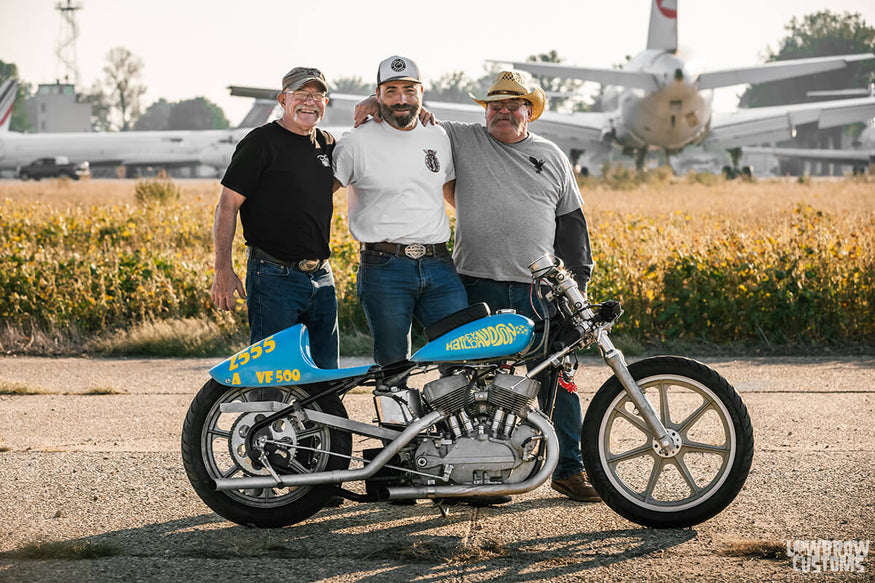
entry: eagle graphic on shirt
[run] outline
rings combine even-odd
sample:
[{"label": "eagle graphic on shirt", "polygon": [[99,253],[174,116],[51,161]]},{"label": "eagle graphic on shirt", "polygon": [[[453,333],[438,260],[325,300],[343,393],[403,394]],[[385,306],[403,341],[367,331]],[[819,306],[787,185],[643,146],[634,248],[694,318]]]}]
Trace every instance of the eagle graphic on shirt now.
[{"label": "eagle graphic on shirt", "polygon": [[535,169],[536,173],[542,173],[543,167],[546,162],[545,160],[539,160],[533,156],[529,156],[529,160],[533,165]]}]

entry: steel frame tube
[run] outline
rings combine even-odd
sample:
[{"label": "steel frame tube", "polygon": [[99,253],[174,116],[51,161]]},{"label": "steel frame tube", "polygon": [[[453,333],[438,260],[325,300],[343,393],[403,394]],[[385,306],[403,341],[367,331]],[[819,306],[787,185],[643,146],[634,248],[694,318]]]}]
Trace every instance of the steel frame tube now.
[{"label": "steel frame tube", "polygon": [[278,476],[278,480],[270,476],[254,476],[243,478],[218,478],[213,480],[216,490],[259,489],[337,483],[364,480],[373,476],[395,455],[417,435],[422,431],[445,418],[445,413],[434,411],[412,423],[390,443],[369,463],[362,468],[350,470],[338,470],[327,472],[317,472],[305,474],[283,474]]}]

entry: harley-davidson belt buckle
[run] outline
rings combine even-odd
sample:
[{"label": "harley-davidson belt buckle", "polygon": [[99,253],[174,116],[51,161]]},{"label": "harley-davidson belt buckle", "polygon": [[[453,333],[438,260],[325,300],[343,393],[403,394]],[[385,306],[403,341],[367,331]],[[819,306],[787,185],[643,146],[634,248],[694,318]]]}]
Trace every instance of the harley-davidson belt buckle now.
[{"label": "harley-davidson belt buckle", "polygon": [[426,250],[425,246],[419,243],[416,243],[405,246],[404,250],[404,254],[408,257],[415,260],[421,258],[426,254]]},{"label": "harley-davidson belt buckle", "polygon": [[297,266],[299,271],[303,272],[308,273],[312,272],[318,269],[322,262],[322,260],[302,260],[298,262]]}]

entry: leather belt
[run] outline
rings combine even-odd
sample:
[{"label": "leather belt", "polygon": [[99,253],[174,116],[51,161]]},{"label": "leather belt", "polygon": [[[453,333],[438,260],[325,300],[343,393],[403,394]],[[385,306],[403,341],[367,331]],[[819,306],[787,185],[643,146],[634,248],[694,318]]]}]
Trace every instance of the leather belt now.
[{"label": "leather belt", "polygon": [[450,255],[446,243],[430,244],[412,243],[414,244],[399,244],[383,242],[377,243],[361,243],[361,251],[375,251],[387,253],[397,256],[405,256],[412,259],[418,259],[422,257],[439,256],[443,256]]},{"label": "leather belt", "polygon": [[283,260],[275,257],[269,254],[265,251],[256,247],[250,247],[250,255],[252,258],[259,259],[291,268],[304,273],[312,273],[324,267],[328,259],[305,259],[294,261]]}]

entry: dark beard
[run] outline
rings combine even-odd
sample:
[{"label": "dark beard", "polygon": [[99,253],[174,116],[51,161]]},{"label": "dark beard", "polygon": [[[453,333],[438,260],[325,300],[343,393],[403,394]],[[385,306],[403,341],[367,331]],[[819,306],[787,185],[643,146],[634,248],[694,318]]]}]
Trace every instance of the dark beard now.
[{"label": "dark beard", "polygon": [[380,101],[380,106],[381,116],[384,120],[388,120],[392,125],[398,128],[406,128],[410,126],[419,115],[421,107],[419,104],[415,106],[403,105],[387,106]]}]

